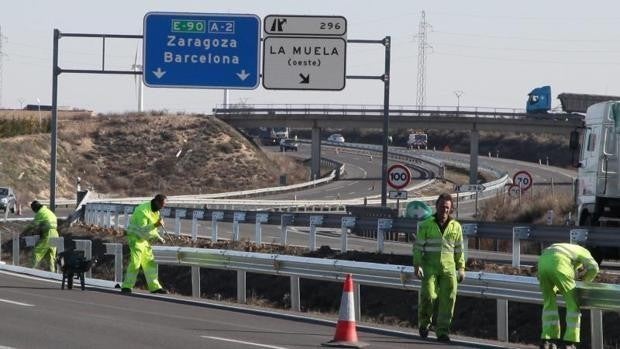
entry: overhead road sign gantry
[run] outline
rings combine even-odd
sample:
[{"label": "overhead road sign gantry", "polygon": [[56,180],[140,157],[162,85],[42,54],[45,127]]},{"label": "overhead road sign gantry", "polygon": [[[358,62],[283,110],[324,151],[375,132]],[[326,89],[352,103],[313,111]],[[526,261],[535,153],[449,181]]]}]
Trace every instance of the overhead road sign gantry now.
[{"label": "overhead road sign gantry", "polygon": [[211,14],[160,12],[148,12],[144,18],[143,69],[143,79],[146,86],[153,87],[201,88],[225,89],[254,89],[259,85],[260,49],[260,18],[252,14]]},{"label": "overhead road sign gantry", "polygon": [[265,17],[264,28],[266,35],[264,39],[263,56],[263,87],[267,89],[294,90],[341,90],[345,88],[346,74],[346,18],[339,16],[305,16],[283,15],[270,15]]}]

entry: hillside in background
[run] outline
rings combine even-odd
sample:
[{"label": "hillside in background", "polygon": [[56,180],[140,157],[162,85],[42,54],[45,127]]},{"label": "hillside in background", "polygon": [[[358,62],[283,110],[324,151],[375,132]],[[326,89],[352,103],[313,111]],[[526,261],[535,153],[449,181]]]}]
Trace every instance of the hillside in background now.
[{"label": "hillside in background", "polygon": [[[298,162],[278,154],[265,154],[231,127],[215,118],[202,115],[170,115],[158,114],[100,115],[81,114],[77,115],[61,115],[58,128],[58,153],[57,196],[71,198],[75,197],[76,179],[80,176],[82,188],[89,188],[106,195],[119,196],[147,196],[160,192],[177,195],[221,192],[265,187],[278,185],[280,175],[289,174],[287,183],[296,183],[308,179],[307,170]],[[9,135],[0,136],[0,184],[14,187],[22,203],[26,203],[33,198],[49,198],[50,134],[44,133]],[[21,117],[24,124],[38,123],[36,114]],[[0,125],[7,125],[6,121],[16,119],[15,115],[9,117],[0,117]]]}]

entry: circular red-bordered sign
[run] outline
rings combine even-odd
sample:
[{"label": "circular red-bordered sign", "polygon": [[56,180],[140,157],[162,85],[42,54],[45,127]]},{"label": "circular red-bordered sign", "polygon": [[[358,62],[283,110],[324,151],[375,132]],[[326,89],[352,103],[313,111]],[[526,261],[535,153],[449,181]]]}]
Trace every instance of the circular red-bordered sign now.
[{"label": "circular red-bordered sign", "polygon": [[411,174],[409,168],[401,164],[395,164],[390,166],[387,172],[387,184],[395,189],[401,189],[406,187],[410,183],[411,179]]},{"label": "circular red-bordered sign", "polygon": [[522,193],[522,189],[517,185],[515,184],[508,186],[508,193],[511,198],[515,199],[519,198]]},{"label": "circular red-bordered sign", "polygon": [[513,177],[513,184],[519,186],[523,192],[527,190],[532,186],[533,182],[532,177],[530,173],[526,171],[517,171]]}]

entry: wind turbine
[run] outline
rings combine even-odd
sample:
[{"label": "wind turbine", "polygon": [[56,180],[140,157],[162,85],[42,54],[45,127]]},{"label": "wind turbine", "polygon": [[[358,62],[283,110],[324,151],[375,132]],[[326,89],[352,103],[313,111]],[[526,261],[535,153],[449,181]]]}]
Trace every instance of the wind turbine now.
[{"label": "wind turbine", "polygon": [[[143,85],[142,78],[138,75],[140,74],[135,74],[134,77],[134,81],[138,98],[138,112],[143,112]],[[138,46],[136,46],[136,49],[134,58],[134,62],[132,65],[132,70],[136,72],[138,72],[142,70],[142,65],[138,63]]]}]

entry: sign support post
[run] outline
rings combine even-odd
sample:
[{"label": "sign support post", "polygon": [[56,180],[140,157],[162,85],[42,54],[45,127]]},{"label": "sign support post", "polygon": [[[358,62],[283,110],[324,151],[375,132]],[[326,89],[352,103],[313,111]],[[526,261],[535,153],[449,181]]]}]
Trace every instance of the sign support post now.
[{"label": "sign support post", "polygon": [[384,85],[384,107],[383,134],[382,157],[381,204],[382,208],[387,206],[387,182],[388,156],[388,144],[389,122],[389,101],[390,79],[390,63],[391,41],[391,36],[387,36],[382,40],[348,40],[348,42],[355,43],[365,43],[382,44],[385,48],[385,57],[384,74],[376,77],[368,76],[347,76],[348,79],[379,79],[383,81]]}]

